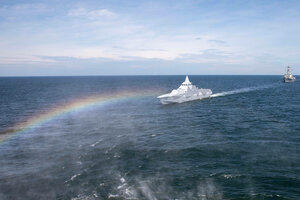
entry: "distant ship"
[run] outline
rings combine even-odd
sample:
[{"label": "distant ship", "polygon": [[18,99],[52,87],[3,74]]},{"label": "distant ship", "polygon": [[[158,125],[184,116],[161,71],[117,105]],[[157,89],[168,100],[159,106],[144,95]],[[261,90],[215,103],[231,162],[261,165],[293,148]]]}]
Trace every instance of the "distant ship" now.
[{"label": "distant ship", "polygon": [[185,79],[185,80],[178,89],[174,89],[171,93],[161,95],[156,98],[160,99],[160,102],[163,104],[180,103],[189,101],[198,100],[206,98],[208,98],[211,96],[212,92],[210,89],[200,89],[193,85],[192,84],[189,79],[187,75]]},{"label": "distant ship", "polygon": [[291,74],[290,70],[290,66],[287,66],[287,71],[284,75],[283,82],[292,82],[296,81],[296,78]]}]

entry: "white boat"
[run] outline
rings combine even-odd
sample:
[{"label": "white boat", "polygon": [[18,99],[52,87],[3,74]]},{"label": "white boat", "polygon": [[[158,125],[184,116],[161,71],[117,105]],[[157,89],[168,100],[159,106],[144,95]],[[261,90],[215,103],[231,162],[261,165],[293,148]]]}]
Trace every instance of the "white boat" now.
[{"label": "white boat", "polygon": [[296,79],[291,73],[290,70],[290,66],[287,66],[287,71],[284,75],[283,82],[287,82],[285,83],[289,82],[293,82],[297,80]]},{"label": "white boat", "polygon": [[206,89],[198,88],[190,82],[188,76],[186,76],[185,80],[180,86],[178,89],[174,89],[171,93],[161,95],[156,98],[160,99],[160,102],[163,104],[180,103],[189,101],[198,100],[206,98],[208,98],[211,96],[212,92],[210,89]]}]

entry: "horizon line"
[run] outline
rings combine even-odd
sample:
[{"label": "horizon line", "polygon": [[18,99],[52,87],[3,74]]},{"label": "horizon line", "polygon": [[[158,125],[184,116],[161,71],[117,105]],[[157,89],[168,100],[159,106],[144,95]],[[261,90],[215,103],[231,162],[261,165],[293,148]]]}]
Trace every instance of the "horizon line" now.
[{"label": "horizon line", "polygon": [[[282,76],[285,74],[170,74],[156,74],[151,75],[143,74],[139,74],[133,75],[135,74],[130,75],[131,74],[127,75],[33,75],[21,76],[16,75],[2,76],[0,74],[0,78],[4,78],[25,77],[23,78],[30,77],[96,77],[96,76],[109,77],[116,76],[114,77],[121,76],[187,76],[185,75],[192,76]],[[297,74],[293,76],[300,76]]]}]

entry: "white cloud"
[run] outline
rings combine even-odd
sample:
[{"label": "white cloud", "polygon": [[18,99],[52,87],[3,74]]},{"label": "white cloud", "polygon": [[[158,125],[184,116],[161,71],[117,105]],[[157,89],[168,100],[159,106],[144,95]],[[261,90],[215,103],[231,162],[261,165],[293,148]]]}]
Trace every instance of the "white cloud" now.
[{"label": "white cloud", "polygon": [[[120,16],[108,9],[89,9],[81,7],[67,11],[67,15],[58,17],[56,21],[49,21],[47,27],[41,28],[39,24],[29,23],[30,29],[20,30],[22,34],[13,36],[7,40],[7,38],[0,39],[0,43],[4,44],[5,48],[0,49],[0,53],[4,56],[14,58],[15,53],[24,60],[40,60],[39,58],[33,59],[32,55],[56,57],[70,57],[82,59],[99,58],[103,58],[115,60],[130,60],[147,59],[176,60],[180,59],[185,62],[189,62],[188,59],[193,62],[208,62],[207,56],[190,57],[185,55],[201,55],[206,49],[217,49],[225,53],[235,51],[229,44],[224,45],[223,38],[213,34],[200,34],[192,30],[182,30],[179,32],[162,32],[158,29],[153,29],[148,25],[143,23],[134,16],[123,14]],[[0,59],[1,63],[5,62],[12,63],[14,59]],[[14,45],[6,41],[15,41]],[[15,62],[19,63],[21,59],[15,59]],[[214,59],[210,58],[209,61],[214,63]],[[226,56],[221,59],[227,59]]]},{"label": "white cloud", "polygon": [[0,64],[34,64],[47,63],[51,63],[56,62],[53,60],[48,58],[44,58],[37,56],[27,55],[23,55],[25,56],[1,56],[0,59]]},{"label": "white cloud", "polygon": [[39,14],[45,13],[45,12],[49,11],[49,7],[48,9],[47,6],[44,5],[39,3],[35,4],[36,3],[29,3],[25,4],[19,4],[8,6],[1,6],[0,9],[0,16],[7,19],[14,19],[20,17],[24,17],[33,16]]},{"label": "white cloud", "polygon": [[[153,10],[149,13],[144,14],[145,8],[136,9],[131,12],[126,9],[115,6],[109,6],[98,9],[80,4],[78,8],[63,7],[63,8],[40,4],[36,5],[21,5],[0,7],[0,16],[9,17],[16,17],[21,20],[13,22],[0,23],[0,63],[33,63],[52,62],[50,57],[66,57],[84,60],[91,59],[99,61],[98,58],[116,61],[129,61],[150,60],[154,59],[184,63],[238,64],[258,65],[264,61],[270,62],[284,53],[284,58],[277,59],[278,61],[296,59],[299,52],[297,43],[299,36],[295,34],[299,28],[299,22],[287,23],[279,19],[252,21],[245,16],[246,20],[237,21],[236,16],[241,14],[232,14],[228,16],[209,12],[198,12],[203,14],[189,16],[189,12],[184,16],[175,15],[169,10],[164,11],[165,17],[153,14]],[[292,45],[283,44],[292,36]],[[290,31],[289,38],[281,30]],[[268,52],[271,56],[264,56]],[[56,63],[61,61],[53,59]],[[286,24],[284,28],[279,27]],[[48,12],[52,9],[53,13]]]},{"label": "white cloud", "polygon": [[113,12],[107,9],[106,9],[88,10],[84,8],[76,8],[78,9],[73,9],[68,12],[68,16],[79,17],[85,17],[91,19],[95,19],[103,17],[110,18],[116,17],[117,15]]}]

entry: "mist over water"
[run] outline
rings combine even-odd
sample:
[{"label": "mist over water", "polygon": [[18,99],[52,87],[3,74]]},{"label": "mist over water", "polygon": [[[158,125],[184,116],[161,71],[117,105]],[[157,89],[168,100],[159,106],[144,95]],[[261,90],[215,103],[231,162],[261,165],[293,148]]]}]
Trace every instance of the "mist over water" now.
[{"label": "mist over water", "polygon": [[155,96],[169,92],[183,82],[184,76],[115,76],[113,77],[57,77],[23,78],[0,78],[0,132],[5,131],[16,123],[25,120],[38,113],[47,111],[59,104],[87,96],[127,90],[154,91],[152,95],[115,101],[62,115],[58,117],[15,136],[0,144],[0,199],[26,199],[71,199],[75,200],[106,199],[118,200],[125,199],[153,200],[172,199],[297,199],[300,195],[300,123],[300,105],[299,82],[288,84],[281,83],[281,76],[189,76],[192,83],[199,87],[212,89],[215,98],[172,105],[161,105]]}]

